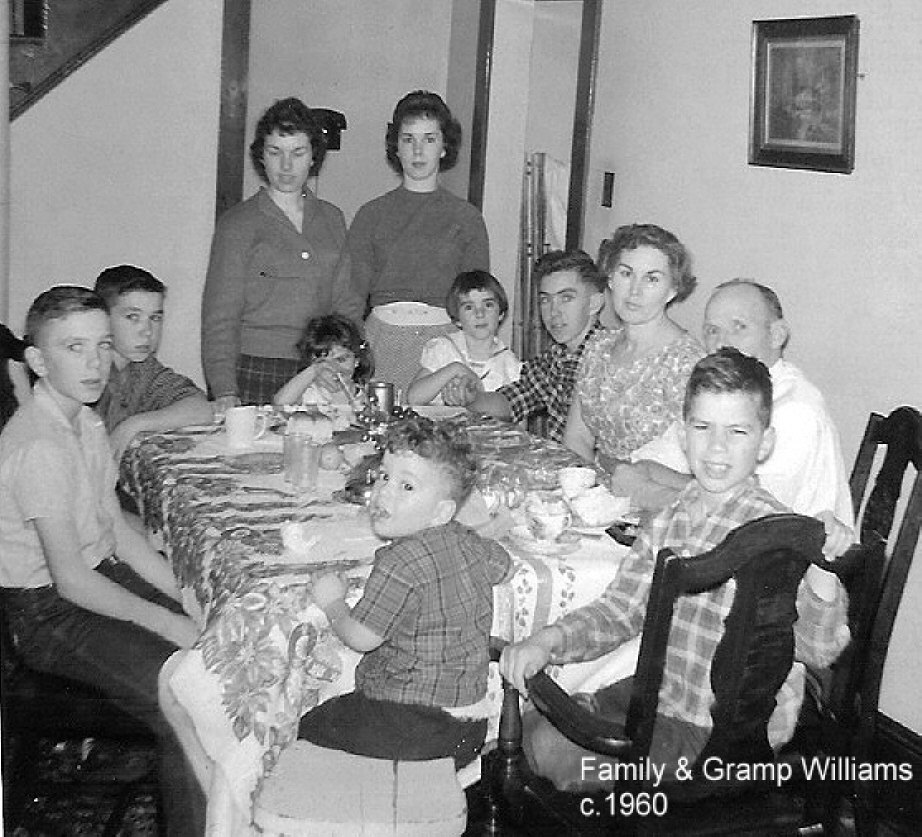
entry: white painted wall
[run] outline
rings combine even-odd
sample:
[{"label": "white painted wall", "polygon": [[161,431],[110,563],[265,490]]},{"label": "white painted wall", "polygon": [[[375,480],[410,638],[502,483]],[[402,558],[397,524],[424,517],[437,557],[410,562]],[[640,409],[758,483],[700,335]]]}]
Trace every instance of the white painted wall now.
[{"label": "white painted wall", "polygon": [[529,68],[528,110],[526,132],[526,151],[531,152],[546,152],[561,162],[569,163],[571,152],[583,0],[559,0],[555,2],[539,2],[535,4],[533,35]]},{"label": "white painted wall", "polygon": [[[513,306],[518,304],[517,295],[521,230],[521,211],[525,157],[532,152],[546,152],[548,177],[549,197],[557,209],[548,213],[549,226],[552,217],[558,219],[559,243],[548,237],[552,245],[562,246],[566,227],[565,219],[576,88],[582,3],[578,1],[544,3],[531,0],[500,0],[496,3],[483,213],[491,236],[491,270],[503,285]],[[500,332],[503,339],[510,343],[513,318],[509,316]]]},{"label": "white painted wall", "polygon": [[[846,6],[832,0],[754,0],[744,3],[681,3],[671,0],[605,1],[591,156],[591,184],[585,245],[592,253],[617,224],[651,221],[673,230],[693,251],[701,288],[677,310],[677,319],[697,331],[708,292],[719,282],[740,275],[756,277],[777,289],[794,333],[787,356],[802,367],[824,392],[841,431],[847,461],[853,457],[868,414],[906,403],[922,407],[922,307],[918,285],[922,274],[922,158],[917,149],[922,120],[918,91],[922,86],[922,5],[915,0],[855,0]],[[755,167],[747,165],[751,26],[754,19],[857,13],[861,20],[855,172],[844,175]],[[922,678],[918,665],[894,672],[881,701],[886,710],[892,691],[918,696]],[[614,209],[599,208],[598,193],[603,169],[616,172]],[[916,699],[912,718],[904,706],[893,711],[898,720],[922,731],[922,708]],[[917,638],[922,628],[916,610],[900,629]]]},{"label": "white painted wall", "polygon": [[[360,205],[399,184],[399,180],[386,163],[384,139],[386,127],[398,100],[413,89],[428,89],[445,96],[448,67],[452,0],[313,0],[258,0],[252,4],[247,145],[260,114],[277,99],[296,95],[310,106],[335,109],[344,113],[349,127],[342,135],[342,150],[329,154],[319,177],[317,195],[341,207],[349,222]],[[248,164],[244,191],[248,196],[258,188],[259,180]]]},{"label": "white painted wall", "polygon": [[922,271],[922,189],[922,160],[916,148],[922,117],[916,92],[922,84],[922,54],[917,45],[922,26],[922,5],[912,0],[857,0],[847,8],[861,19],[855,172],[845,175],[755,167],[747,164],[751,22],[755,19],[843,13],[842,4],[828,0],[762,0],[746,3],[679,3],[657,0],[642,4],[613,0],[605,3],[591,157],[593,194],[597,195],[603,167],[616,172],[615,207],[607,211],[590,199],[585,242],[592,252],[617,224],[650,220],[673,230],[693,251],[701,287],[676,314],[697,329],[708,292],[717,283],[737,275],[755,276],[778,290],[794,332],[788,356],[804,367],[825,393],[842,432],[847,456],[853,455],[869,411],[922,401],[922,376],[918,370],[922,320],[918,281]]},{"label": "white painted wall", "polygon": [[[514,304],[520,233],[520,213],[528,112],[530,67],[534,20],[534,0],[498,0],[495,11],[492,68],[489,96],[489,129],[487,135],[483,205],[482,209],[491,244],[491,272],[503,285],[511,304]],[[505,342],[511,342],[511,325],[513,318],[509,316],[499,332]]]},{"label": "white painted wall", "polygon": [[213,224],[220,74],[222,0],[165,3],[13,122],[11,130],[10,324],[19,333],[33,297],[54,284],[92,285],[103,268],[128,261],[148,269],[169,286],[161,360],[201,382],[199,347],[199,307]]}]

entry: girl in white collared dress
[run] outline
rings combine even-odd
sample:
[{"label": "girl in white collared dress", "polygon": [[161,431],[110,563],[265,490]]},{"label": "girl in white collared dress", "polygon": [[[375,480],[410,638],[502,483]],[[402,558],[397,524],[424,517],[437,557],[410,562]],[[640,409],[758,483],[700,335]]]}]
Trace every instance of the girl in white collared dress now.
[{"label": "girl in white collared dress", "polygon": [[408,401],[411,405],[442,404],[442,390],[452,380],[460,376],[476,378],[483,390],[492,391],[519,378],[521,362],[497,337],[497,332],[508,311],[508,299],[500,283],[488,272],[481,270],[463,272],[454,280],[446,301],[446,308],[453,323],[460,329],[452,334],[431,338],[423,348],[419,370],[408,388]]}]

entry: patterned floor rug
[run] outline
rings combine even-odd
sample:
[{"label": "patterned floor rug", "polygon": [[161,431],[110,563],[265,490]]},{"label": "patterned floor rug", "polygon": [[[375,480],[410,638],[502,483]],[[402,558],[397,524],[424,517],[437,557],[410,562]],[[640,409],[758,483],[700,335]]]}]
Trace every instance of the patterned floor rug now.
[{"label": "patterned floor rug", "polygon": [[[14,822],[4,822],[4,833],[15,837],[101,837],[112,814],[122,797],[126,799],[127,807],[118,830],[111,832],[124,837],[154,837],[157,833],[156,804],[152,794],[142,790],[127,797],[122,793],[129,784],[152,774],[156,767],[156,755],[153,748],[141,745],[129,746],[98,740],[79,742],[41,741],[37,761],[38,792],[23,808]],[[4,778],[4,794],[10,790]]]}]

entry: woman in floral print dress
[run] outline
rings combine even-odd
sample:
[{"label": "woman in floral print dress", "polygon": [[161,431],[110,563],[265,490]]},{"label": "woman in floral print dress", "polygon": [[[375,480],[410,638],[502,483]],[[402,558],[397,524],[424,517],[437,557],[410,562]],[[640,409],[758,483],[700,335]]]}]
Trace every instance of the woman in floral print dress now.
[{"label": "woman in floral print dress", "polygon": [[620,227],[600,246],[598,266],[609,278],[609,300],[621,323],[618,327],[598,334],[586,348],[581,361],[564,438],[565,445],[588,461],[596,461],[608,471],[619,461],[627,460],[633,451],[662,433],[675,420],[680,419],[686,382],[694,364],[705,354],[697,340],[673,321],[668,313],[669,307],[689,297],[696,284],[688,251],[673,234],[655,225],[634,224]]}]

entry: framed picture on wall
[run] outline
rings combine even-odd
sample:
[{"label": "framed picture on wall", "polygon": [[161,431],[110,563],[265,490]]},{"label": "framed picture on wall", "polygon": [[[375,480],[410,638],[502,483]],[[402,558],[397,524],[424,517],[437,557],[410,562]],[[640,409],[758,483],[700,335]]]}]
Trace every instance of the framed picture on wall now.
[{"label": "framed picture on wall", "polygon": [[856,16],[753,21],[749,164],[754,165],[850,173],[854,166],[856,85],[859,23]]}]

